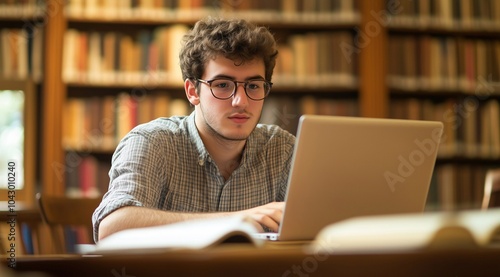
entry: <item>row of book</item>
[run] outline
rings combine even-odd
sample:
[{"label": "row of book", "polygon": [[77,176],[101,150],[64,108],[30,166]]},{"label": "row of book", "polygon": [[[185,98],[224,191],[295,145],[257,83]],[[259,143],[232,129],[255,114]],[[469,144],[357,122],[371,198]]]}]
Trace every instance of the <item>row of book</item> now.
[{"label": "row of book", "polygon": [[[67,149],[98,151],[112,151],[122,137],[137,125],[159,117],[175,115],[187,115],[190,111],[189,103],[184,99],[173,99],[165,93],[158,93],[139,97],[135,97],[127,93],[122,93],[117,96],[96,97],[88,98],[69,98],[64,112],[63,145]],[[390,118],[442,121],[445,127],[439,153],[439,158],[462,157],[473,158],[496,159],[500,157],[500,105],[497,99],[486,99],[471,95],[460,99],[451,98],[437,102],[430,100],[422,100],[414,98],[392,99],[390,106]],[[295,134],[300,114],[313,114],[351,116],[359,116],[359,107],[356,99],[330,98],[321,98],[310,96],[298,98],[283,96],[271,96],[265,100],[261,123],[275,124]]]},{"label": "row of book", "polygon": [[500,2],[487,0],[442,0],[438,1],[428,0],[398,0],[400,1],[387,0],[387,11],[390,16],[388,23],[392,26],[399,26],[413,28],[434,28],[445,29],[450,28],[460,30],[466,29],[489,30],[500,30]]},{"label": "row of book", "polygon": [[87,152],[98,151],[112,152],[118,143],[131,129],[139,124],[147,122],[160,117],[166,117],[176,115],[186,115],[190,113],[189,102],[185,99],[181,99],[171,98],[166,92],[157,92],[157,93],[139,96],[128,93],[121,93],[117,96],[91,97],[84,98],[80,97],[74,97],[68,98],[64,107],[63,130],[63,148],[70,150],[74,150]]},{"label": "row of book", "polygon": [[[71,29],[65,33],[64,42],[63,65],[63,80],[68,83],[126,84],[133,85],[139,84],[158,85],[166,84],[177,85],[183,84],[179,64],[180,42],[188,27],[184,25],[173,25],[159,28],[152,31],[146,30],[141,31],[136,34],[128,34],[117,32],[88,32]],[[290,36],[287,41],[279,45],[279,53],[273,81],[291,86],[326,86],[339,85],[352,87],[357,85],[356,69],[357,65],[357,55],[348,49],[354,48],[353,33],[346,31],[312,33]]]},{"label": "row of book", "polygon": [[489,167],[484,165],[458,164],[447,163],[441,164],[438,163],[435,167],[428,195],[426,209],[431,210],[437,210],[452,211],[468,209],[480,209],[484,193],[485,180],[486,172]]},{"label": "row of book", "polygon": [[92,198],[101,196],[108,190],[109,182],[109,171],[111,167],[111,161],[109,158],[103,159],[98,159],[96,156],[87,154],[83,152],[68,151],[66,154],[66,161],[72,161],[65,168],[66,195],[70,197],[88,197]]},{"label": "row of book", "polygon": [[470,93],[481,91],[500,92],[500,40],[468,39],[452,37],[414,36],[397,36],[389,37],[389,50],[391,54],[388,64],[389,75],[388,80],[390,86],[397,89],[419,91],[460,91]]},{"label": "row of book", "polygon": [[[134,100],[134,96],[123,93],[116,97],[110,95],[103,98],[69,98],[65,106],[63,136],[63,142],[67,150],[65,160],[70,161],[65,168],[66,188],[66,194],[73,196],[96,197],[106,192],[109,184],[109,178],[108,174],[110,167],[109,154],[113,152],[120,139],[132,128],[141,123],[147,122],[154,118],[175,115],[189,114],[187,103],[184,99],[172,99],[165,93],[145,96]],[[287,97],[270,97],[265,99],[261,123],[276,124],[296,134],[298,120],[301,114],[321,114],[355,116],[359,113],[356,99],[320,99],[310,96],[298,99]],[[96,156],[94,152],[101,152],[106,155]]]},{"label": "row of book", "polygon": [[498,98],[484,95],[471,95],[460,98],[450,98],[437,102],[430,100],[423,100],[414,98],[406,99],[392,99],[390,105],[390,117],[394,118],[441,121],[444,125],[444,131],[439,148],[439,158],[467,157],[465,158],[496,159],[500,158],[500,104]]},{"label": "row of book", "polygon": [[162,1],[146,0],[133,1],[129,0],[70,0],[66,6],[66,13],[69,18],[112,19],[119,19],[132,20],[136,19],[161,20],[169,19],[178,20],[195,20],[208,16],[234,16],[241,18],[278,22],[285,20],[292,22],[299,20],[305,20],[315,22],[352,22],[360,19],[354,0],[279,0],[271,1],[265,0],[243,1],[207,0],[166,0]]},{"label": "row of book", "polygon": [[188,30],[188,26],[179,24],[166,27],[162,27],[152,31],[148,30],[141,31],[135,35],[116,32],[85,32],[74,29],[67,30],[64,37],[63,62],[63,81],[70,82],[140,84],[145,82],[149,85],[161,84],[167,82],[175,84],[182,84],[182,78],[179,66],[179,56],[181,38]]},{"label": "row of book", "polygon": [[25,19],[32,18],[43,16],[46,10],[46,1],[36,0],[24,0],[20,1],[16,0],[0,0],[0,18],[4,17],[9,18],[21,18]]},{"label": "row of book", "polygon": [[322,87],[329,87],[338,86],[356,88],[358,84],[357,72],[358,62],[357,54],[352,50],[355,46],[353,40],[353,33],[346,31],[337,31],[333,32],[319,32],[294,35],[290,36],[285,43],[279,45],[279,53],[273,78],[276,83],[284,84],[293,86]]},{"label": "row of book", "polygon": [[299,98],[287,96],[271,96],[265,100],[261,118],[261,123],[270,124],[274,124],[279,126],[293,134],[296,134],[298,125],[299,118],[303,114],[334,115],[341,116],[358,116],[359,112],[358,101],[354,98],[319,98],[308,95]]},{"label": "row of book", "polygon": [[41,80],[42,76],[42,65],[43,57],[42,53],[43,45],[43,32],[41,28],[28,29],[0,28],[0,77],[8,79],[25,79],[30,77],[35,81]]},{"label": "row of book", "polygon": [[[435,168],[429,191],[426,209],[431,210],[450,210],[479,208],[482,200],[484,188],[484,184],[487,167],[481,165],[459,164],[440,164],[438,163]],[[110,159],[99,159],[94,156],[79,152],[74,152],[70,151],[66,153],[66,160],[70,161],[74,161],[66,171],[66,195],[76,197],[98,197],[102,195],[107,191],[109,183],[109,172],[111,164]]]},{"label": "row of book", "polygon": [[[186,99],[173,98],[164,91],[137,97],[125,92],[117,96],[91,97],[72,97],[67,99],[64,112],[63,125],[63,147],[69,151],[98,152],[108,153],[113,151],[118,143],[133,127],[160,117],[166,117],[174,115],[188,115],[192,109]],[[300,114],[315,114],[353,116],[359,115],[357,99],[335,99],[325,98],[321,99],[310,96],[303,97],[299,99],[290,97],[272,96],[265,100],[260,123],[276,124],[295,134]]]},{"label": "row of book", "polygon": [[[438,161],[431,186],[427,209],[450,210],[468,208],[477,208],[482,198],[482,193],[486,168],[482,165],[440,164]],[[271,97],[266,100],[262,116],[261,122],[277,124],[294,133],[301,114],[322,114],[352,116],[356,116],[358,112],[357,102],[353,99],[319,99],[315,97],[306,97],[298,99],[287,97]],[[393,107],[399,108],[400,113],[394,113],[391,117],[400,118],[434,120],[439,120],[445,123],[445,131],[441,148],[446,150],[453,147],[456,155],[460,148],[467,150],[464,142],[458,141],[469,135],[473,135],[479,130],[490,129],[489,136],[493,128],[489,128],[482,123],[472,122],[471,118],[477,119],[471,113],[459,118],[458,114],[447,116],[446,106],[454,112],[458,103],[437,104],[419,100],[414,100],[407,103],[400,102],[392,103]],[[66,161],[72,161],[70,165],[66,170],[67,193],[73,196],[86,196],[91,197],[104,194],[110,181],[108,175],[110,164],[109,159],[100,159],[86,152],[85,147],[75,151],[66,151]],[[479,113],[487,113],[483,110],[498,109],[498,102],[491,99]],[[484,119],[494,120],[500,117],[496,115],[487,115]],[[72,123],[81,130],[88,129],[77,122]],[[478,157],[474,151],[482,147],[471,145],[477,149],[471,152],[473,157]],[[440,158],[448,157],[440,152]],[[491,145],[487,153],[491,154],[492,149]],[[101,119],[101,124],[105,125],[105,119]],[[89,112],[86,116],[91,117],[93,112]],[[497,123],[496,128],[496,133],[500,127]],[[113,149],[100,149],[112,152]],[[500,147],[500,141],[496,141],[498,147]],[[80,99],[76,101],[93,101]],[[469,128],[478,128],[473,131]],[[407,114],[401,114],[404,110]]]},{"label": "row of book", "polygon": [[[476,159],[500,159],[500,104],[498,99],[492,96],[480,95],[471,95],[460,98],[449,98],[445,100],[436,101],[405,97],[392,99],[389,106],[390,118],[421,120],[430,120],[444,122],[444,131],[438,153],[439,158],[451,158],[462,157]],[[261,119],[263,123],[275,124],[295,134],[300,114],[312,114],[346,116],[359,116],[359,105],[356,99],[344,98],[322,98],[309,96],[299,98],[285,97],[270,97],[265,101]]]}]

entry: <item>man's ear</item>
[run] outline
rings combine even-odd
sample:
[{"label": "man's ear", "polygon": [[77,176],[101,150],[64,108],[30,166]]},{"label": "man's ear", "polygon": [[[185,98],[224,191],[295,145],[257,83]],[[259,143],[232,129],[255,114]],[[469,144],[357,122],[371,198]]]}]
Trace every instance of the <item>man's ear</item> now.
[{"label": "man's ear", "polygon": [[196,86],[191,79],[186,79],[184,83],[185,92],[187,97],[188,101],[194,106],[198,105],[200,101],[199,96],[196,90]]}]

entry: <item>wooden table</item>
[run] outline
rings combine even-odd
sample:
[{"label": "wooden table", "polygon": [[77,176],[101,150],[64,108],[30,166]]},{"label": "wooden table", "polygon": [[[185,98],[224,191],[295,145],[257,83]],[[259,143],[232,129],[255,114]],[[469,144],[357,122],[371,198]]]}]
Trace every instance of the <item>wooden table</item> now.
[{"label": "wooden table", "polygon": [[257,249],[250,246],[227,245],[205,250],[188,250],[168,251],[160,253],[95,256],[26,256],[17,259],[16,271],[38,271],[50,274],[50,276],[96,276],[119,277],[166,276],[297,276],[303,277],[312,276],[455,276],[500,276],[500,249],[455,249],[427,251],[387,253],[348,253],[327,255],[315,253],[307,253],[303,247],[288,247],[268,249]]}]

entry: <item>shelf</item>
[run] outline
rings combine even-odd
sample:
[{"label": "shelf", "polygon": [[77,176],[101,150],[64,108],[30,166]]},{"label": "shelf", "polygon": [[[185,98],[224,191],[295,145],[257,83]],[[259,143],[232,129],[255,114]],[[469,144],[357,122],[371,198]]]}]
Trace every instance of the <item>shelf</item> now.
[{"label": "shelf", "polygon": [[146,95],[152,93],[157,93],[161,92],[168,91],[168,94],[175,98],[185,98],[185,94],[183,86],[173,85],[147,86],[141,85],[134,86],[130,86],[122,84],[109,84],[107,85],[103,84],[81,83],[66,83],[68,97],[91,97],[100,96],[100,97],[109,95],[114,96],[122,92],[127,92],[131,94],[141,96]]},{"label": "shelf", "polygon": [[[8,4],[10,5],[0,4],[0,21],[28,21],[39,20],[48,14],[47,13],[45,5],[41,4],[30,4],[20,3],[17,5]],[[23,1],[16,1],[19,2],[25,2]]]},{"label": "shelf", "polygon": [[438,157],[437,162],[436,160],[437,165],[450,164],[481,164],[492,167],[500,167],[500,159],[498,158],[494,158],[474,157],[454,156],[452,157]]},{"label": "shelf", "polygon": [[473,26],[463,26],[460,24],[455,24],[447,27],[440,24],[436,24],[402,23],[392,23],[388,25],[388,31],[393,34],[402,34],[406,35],[410,34],[423,35],[450,36],[480,37],[498,38],[498,34],[500,31],[500,23],[491,22],[490,24],[486,24]]},{"label": "shelf", "polygon": [[[329,30],[353,28],[359,25],[359,16],[354,15],[350,18],[343,19],[337,14],[325,14],[311,15],[311,18],[304,20],[302,16],[284,16],[280,13],[275,13],[268,16],[257,17],[249,16],[237,13],[233,13],[224,16],[247,19],[258,25],[263,25],[275,29],[320,29]],[[130,18],[112,17],[108,18],[98,17],[79,17],[71,16],[66,18],[70,26],[79,25],[79,26],[90,25],[100,25],[104,24],[116,27],[119,26],[132,26],[136,25],[149,26],[158,26],[178,24],[193,25],[201,18],[206,16],[194,16],[177,19],[171,16],[159,17],[142,17]],[[329,19],[324,19],[328,16],[333,18]]]},{"label": "shelf", "polygon": [[[321,94],[330,93],[355,94],[358,89],[358,82],[356,77],[342,78],[348,76],[330,76],[328,83],[322,83],[311,77],[306,84],[305,82],[295,82],[279,80],[273,80],[274,85],[272,91],[274,93],[301,93],[306,92],[309,94]],[[183,84],[176,82],[150,83],[140,82],[136,83],[132,82],[125,83],[121,82],[67,82],[66,85],[69,91],[77,90],[81,91],[90,90],[104,90],[109,92],[114,91],[127,90],[141,92],[148,92],[164,90],[175,92],[184,92]],[[275,79],[279,79],[278,75]],[[89,93],[93,95],[97,93]]]},{"label": "shelf", "polygon": [[496,98],[500,97],[500,83],[495,82],[489,83],[480,83],[473,85],[465,86],[453,85],[452,86],[444,84],[439,85],[423,85],[429,82],[414,79],[412,80],[406,80],[406,82],[398,82],[399,84],[389,82],[389,89],[392,96],[415,96],[436,98],[447,97],[460,97],[473,96],[475,95],[482,98],[486,98],[491,97]]},{"label": "shelf", "polygon": [[[341,27],[341,28],[358,26],[360,21],[360,14],[351,7],[345,6],[343,10],[325,11],[317,7],[318,10],[304,11],[286,11],[274,9],[246,8],[242,10],[235,8],[222,8],[216,5],[211,6],[194,7],[139,7],[135,8],[125,7],[112,7],[90,8],[69,7],[64,11],[69,22],[76,23],[92,24],[96,23],[101,24],[111,24],[115,25],[119,24],[130,25],[157,25],[180,24],[194,25],[199,19],[211,16],[230,18],[246,19],[260,25],[267,25],[275,27],[290,28],[306,28],[315,27],[324,28]],[[249,5],[256,4],[256,2],[252,3],[246,3]]]}]

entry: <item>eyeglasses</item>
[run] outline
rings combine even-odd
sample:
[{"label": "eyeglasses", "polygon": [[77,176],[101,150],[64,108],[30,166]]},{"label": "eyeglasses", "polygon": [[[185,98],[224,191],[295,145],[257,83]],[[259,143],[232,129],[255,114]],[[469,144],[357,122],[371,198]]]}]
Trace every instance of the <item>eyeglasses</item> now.
[{"label": "eyeglasses", "polygon": [[209,86],[212,94],[216,98],[222,100],[226,100],[230,98],[235,94],[238,83],[244,84],[244,90],[247,97],[253,100],[263,100],[270,93],[273,83],[263,80],[249,80],[244,82],[227,79],[220,79],[206,80],[198,79],[196,80]]}]

